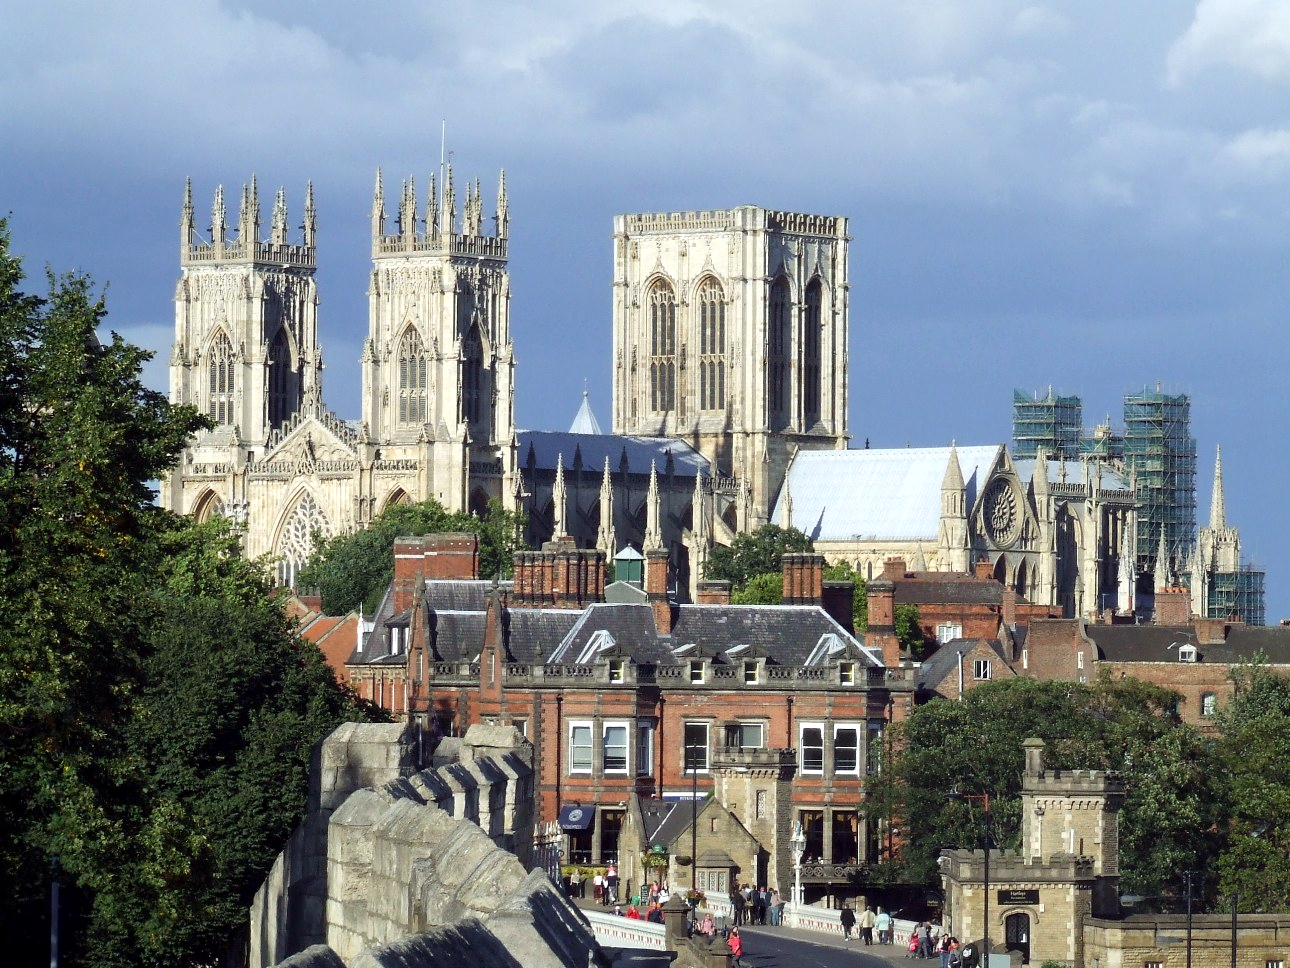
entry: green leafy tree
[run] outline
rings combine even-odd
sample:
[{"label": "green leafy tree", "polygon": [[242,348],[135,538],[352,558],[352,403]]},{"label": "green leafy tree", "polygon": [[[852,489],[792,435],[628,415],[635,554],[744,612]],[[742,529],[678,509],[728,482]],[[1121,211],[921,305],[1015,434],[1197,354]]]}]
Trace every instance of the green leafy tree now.
[{"label": "green leafy tree", "polygon": [[786,529],[773,524],[766,524],[754,531],[737,535],[730,546],[718,546],[712,550],[705,567],[705,577],[710,580],[723,580],[731,582],[732,592],[740,592],[756,576],[773,573],[782,574],[781,557],[787,553],[812,551],[814,546],[810,538],[795,528]]},{"label": "green leafy tree", "polygon": [[1285,911],[1290,908],[1290,679],[1271,670],[1261,655],[1255,661],[1233,671],[1234,696],[1228,706],[1217,715],[1222,731],[1217,742],[1217,758],[1224,781],[1224,848],[1216,864],[1218,874],[1217,889],[1227,899],[1237,894],[1243,911]]},{"label": "green leafy tree", "polygon": [[1022,740],[1033,735],[1046,741],[1045,759],[1052,767],[1114,769],[1123,772],[1128,792],[1121,816],[1121,870],[1125,888],[1144,894],[1162,894],[1176,889],[1178,873],[1214,854],[1215,792],[1211,757],[1201,736],[1172,715],[1173,693],[1133,680],[1104,680],[1092,686],[1019,677],[975,686],[958,702],[934,701],[917,708],[911,718],[893,728],[895,755],[890,774],[874,787],[871,810],[898,819],[904,836],[891,877],[915,883],[935,883],[937,855],[942,848],[979,846],[982,838],[981,805],[947,800],[945,792],[955,786],[968,793],[990,793],[995,845],[1015,847],[1020,827],[1020,788],[1024,763]]},{"label": "green leafy tree", "polygon": [[925,647],[925,641],[920,623],[920,618],[917,606],[912,604],[900,604],[895,606],[893,618],[894,626],[900,646],[911,656],[915,658],[921,657]]},{"label": "green leafy tree", "polygon": [[783,602],[783,573],[767,573],[754,576],[738,591],[732,592],[731,599],[732,604],[749,605],[777,605]]},{"label": "green leafy tree", "polygon": [[393,547],[396,537],[426,535],[431,533],[469,531],[480,536],[480,569],[484,576],[508,576],[512,573],[514,552],[519,548],[518,536],[523,530],[523,517],[503,508],[498,501],[489,502],[487,514],[481,519],[472,514],[448,512],[432,498],[421,503],[391,506],[377,516],[366,529],[337,535],[322,542],[300,573],[298,583],[300,587],[317,588],[321,595],[324,609],[331,614],[343,614],[362,607],[369,612],[375,611],[393,576]]},{"label": "green leafy tree", "polygon": [[49,856],[58,853],[70,887],[91,893],[111,880],[135,806],[128,799],[136,766],[118,726],[131,715],[143,680],[143,639],[152,617],[146,603],[155,550],[148,538],[159,516],[146,482],[160,476],[203,421],[190,407],[176,407],[141,383],[140,368],[150,355],[114,336],[105,344],[95,334],[106,309],[85,277],[50,275],[45,298],[22,293],[23,268],[11,251],[7,225],[0,220],[0,573],[0,773],[0,863],[8,888],[0,893],[0,921],[11,956],[20,962],[47,943],[46,902]]},{"label": "green leafy tree", "polygon": [[844,561],[827,567],[824,574],[825,580],[842,581],[851,581],[854,585],[852,608],[853,629],[859,634],[867,629],[867,583],[861,574],[853,569],[850,563]]}]

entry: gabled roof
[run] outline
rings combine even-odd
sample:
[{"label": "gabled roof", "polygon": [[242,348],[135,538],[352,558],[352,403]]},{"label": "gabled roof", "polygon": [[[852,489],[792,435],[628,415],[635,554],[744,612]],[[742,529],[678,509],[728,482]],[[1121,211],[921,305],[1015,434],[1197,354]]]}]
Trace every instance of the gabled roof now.
[{"label": "gabled roof", "polygon": [[1234,664],[1252,659],[1261,651],[1272,664],[1290,664],[1290,627],[1233,625],[1223,643],[1205,644],[1200,641],[1193,626],[1120,625],[1114,626],[1088,624],[1084,630],[1098,647],[1100,659],[1117,662],[1178,662],[1178,646],[1187,644],[1196,645],[1200,662]]},{"label": "gabled roof", "polygon": [[[965,661],[975,653],[987,652],[1007,665],[1007,661],[1002,653],[998,641],[979,638],[977,639],[955,639],[941,645],[931,656],[921,663],[917,676],[918,688],[935,690],[937,686],[955,674],[960,661]],[[972,670],[968,669],[966,673],[969,678]]]},{"label": "gabled roof", "polygon": [[[940,527],[941,487],[949,463],[951,447],[874,450],[799,450],[789,467],[788,484],[792,502],[792,524],[817,541],[936,539]],[[971,509],[989,473],[999,462],[1005,448],[1001,445],[956,448],[965,484],[967,508]],[[770,520],[783,524],[782,491]]]},{"label": "gabled roof", "polygon": [[569,430],[570,434],[585,434],[598,435],[602,433],[600,426],[590,406],[588,393],[584,390],[581,404]]}]

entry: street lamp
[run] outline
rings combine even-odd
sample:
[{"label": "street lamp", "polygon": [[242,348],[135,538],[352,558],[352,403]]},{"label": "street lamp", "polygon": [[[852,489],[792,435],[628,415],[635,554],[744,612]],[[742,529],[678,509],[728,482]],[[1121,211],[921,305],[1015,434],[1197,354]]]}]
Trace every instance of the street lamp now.
[{"label": "street lamp", "polygon": [[690,745],[685,748],[687,764],[691,775],[692,783],[691,863],[691,891],[698,891],[697,876],[697,820],[699,811],[698,790],[698,774],[700,759],[700,751],[706,752],[706,747],[699,745]]},{"label": "street lamp", "polygon": [[790,844],[794,862],[795,879],[794,894],[794,904],[795,912],[803,904],[801,878],[801,864],[806,844],[806,837],[800,820],[799,820],[790,839]]},{"label": "street lamp", "polygon": [[984,864],[983,875],[984,907],[983,915],[984,923],[984,953],[985,963],[988,968],[991,948],[989,903],[990,883],[990,855],[992,843],[992,822],[989,793],[975,794],[962,793],[955,789],[946,795],[947,799],[958,801],[981,801],[984,824]]}]

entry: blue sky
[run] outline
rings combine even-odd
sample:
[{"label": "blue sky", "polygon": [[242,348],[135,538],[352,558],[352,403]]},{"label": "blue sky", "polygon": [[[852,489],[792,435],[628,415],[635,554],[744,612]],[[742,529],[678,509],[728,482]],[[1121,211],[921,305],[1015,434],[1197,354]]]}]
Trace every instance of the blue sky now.
[{"label": "blue sky", "polygon": [[147,377],[164,388],[178,268],[178,218],[185,177],[192,176],[201,225],[218,183],[232,196],[256,173],[265,214],[280,184],[297,220],[309,178],[316,187],[325,398],[342,417],[358,417],[358,348],[367,326],[368,220],[375,169],[424,185],[439,159],[442,121],[458,177],[481,178],[489,215],[499,167],[506,169],[511,203],[512,324],[518,358],[517,422],[532,429],[565,429],[587,380],[599,420],[609,426],[611,227],[614,213],[756,205],[848,216],[851,221],[851,432],[878,447],[1007,441],[1013,387],[1082,394],[1087,422],[1119,416],[1123,394],[1149,384],[1191,394],[1200,465],[1197,506],[1207,519],[1214,449],[1222,443],[1229,521],[1241,528],[1246,555],[1269,572],[1268,621],[1290,616],[1286,307],[1290,193],[1290,8],[1283,0],[1046,4],[1000,0],[797,0],[569,0],[381,5],[342,2],[7,4],[0,26],[0,203],[30,271],[81,269],[108,286],[109,326],[159,354]]}]

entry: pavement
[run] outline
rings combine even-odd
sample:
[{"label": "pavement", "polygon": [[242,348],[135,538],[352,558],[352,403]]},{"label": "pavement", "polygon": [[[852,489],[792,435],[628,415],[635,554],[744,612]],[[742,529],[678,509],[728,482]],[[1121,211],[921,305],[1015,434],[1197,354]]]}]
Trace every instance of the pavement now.
[{"label": "pavement", "polygon": [[763,935],[785,938],[794,941],[861,953],[912,968],[916,965],[939,966],[939,959],[915,959],[911,962],[906,946],[893,944],[887,945],[874,944],[866,945],[857,938],[848,942],[841,935],[777,926],[758,926],[741,926],[741,933],[753,938]]}]

